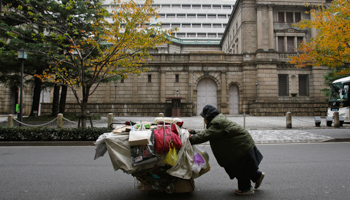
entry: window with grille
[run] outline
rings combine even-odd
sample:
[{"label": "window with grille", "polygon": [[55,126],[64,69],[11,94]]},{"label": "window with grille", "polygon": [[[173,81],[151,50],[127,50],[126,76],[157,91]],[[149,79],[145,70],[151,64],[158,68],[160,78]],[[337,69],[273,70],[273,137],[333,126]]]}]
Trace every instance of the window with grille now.
[{"label": "window with grille", "polygon": [[221,9],[221,5],[213,5],[213,9]]},{"label": "window with grille", "polygon": [[176,74],[175,77],[175,82],[177,82],[178,84],[179,80],[179,74]]},{"label": "window with grille", "polygon": [[294,45],[294,37],[287,37],[287,52],[294,52],[295,48]]},{"label": "window with grille", "polygon": [[212,18],[210,19],[216,18],[216,15],[214,15],[210,14],[209,16],[208,14],[208,18]]},{"label": "window with grille", "polygon": [[160,19],[161,18],[165,18],[165,14],[159,14]]},{"label": "window with grille", "polygon": [[177,4],[173,5],[172,4],[172,8],[180,8],[181,6]]},{"label": "window with grille", "polygon": [[210,38],[216,38],[216,33],[209,33],[208,36]]},{"label": "window with grille", "polygon": [[149,83],[152,82],[152,77],[149,73],[148,77],[148,81]]},{"label": "window with grille", "polygon": [[187,16],[184,14],[177,14],[177,18],[185,18]]},{"label": "window with grille", "polygon": [[182,8],[185,9],[191,9],[191,5],[182,5]]},{"label": "window with grille", "polygon": [[196,18],[196,15],[194,14],[189,14],[188,13],[187,18]]},{"label": "window with grille", "polygon": [[220,24],[213,24],[213,28],[221,28],[223,26]]},{"label": "window with grille", "polygon": [[231,5],[225,5],[224,4],[223,9],[231,9]]},{"label": "window with grille", "polygon": [[278,22],[281,23],[296,23],[301,21],[301,12],[278,12]]},{"label": "window with grille", "polygon": [[205,9],[211,9],[211,5],[203,5],[202,8]]},{"label": "window with grille", "polygon": [[284,12],[278,12],[278,22],[280,23],[284,23]]},{"label": "window with grille", "polygon": [[185,33],[177,33],[177,37],[185,37]]},{"label": "window with grille", "polygon": [[165,28],[170,28],[170,24],[162,24],[162,27]]},{"label": "window with grille", "polygon": [[204,14],[198,14],[198,18],[206,18],[206,15]]},{"label": "window with grille", "polygon": [[293,12],[286,12],[286,22],[289,23],[293,23]]},{"label": "window with grille", "polygon": [[211,24],[203,24],[203,28],[211,28]]},{"label": "window with grille", "polygon": [[191,28],[191,24],[182,24],[182,28]]},{"label": "window with grille", "polygon": [[170,7],[170,5],[168,4],[164,5],[162,5],[162,8],[167,9],[171,8]]},{"label": "window with grille", "polygon": [[309,96],[309,76],[306,74],[299,74],[299,96]]},{"label": "window with grille", "polygon": [[172,24],[172,28],[180,28],[180,24]]},{"label": "window with grille", "polygon": [[192,28],[201,28],[201,24],[192,24]]},{"label": "window with grille", "polygon": [[301,46],[300,45],[303,41],[303,37],[297,37],[297,47]]},{"label": "window with grille", "polygon": [[167,14],[167,18],[175,18],[175,14]]},{"label": "window with grille", "polygon": [[288,74],[279,74],[278,77],[278,82],[279,92],[279,96],[289,96],[289,89]]},{"label": "window with grille", "polygon": [[279,52],[283,52],[284,50],[284,37],[278,37],[278,50]]},{"label": "window with grille", "polygon": [[302,21],[301,20],[301,13],[299,12],[295,12],[295,23]]},{"label": "window with grille", "polygon": [[187,37],[192,38],[196,37],[196,33],[187,33]]},{"label": "window with grille", "polygon": [[195,9],[201,9],[201,5],[192,5],[192,8]]},{"label": "window with grille", "polygon": [[226,15],[223,15],[219,14],[218,17],[220,19],[226,19]]},{"label": "window with grille", "polygon": [[206,38],[206,33],[199,33],[197,34],[198,38]]}]

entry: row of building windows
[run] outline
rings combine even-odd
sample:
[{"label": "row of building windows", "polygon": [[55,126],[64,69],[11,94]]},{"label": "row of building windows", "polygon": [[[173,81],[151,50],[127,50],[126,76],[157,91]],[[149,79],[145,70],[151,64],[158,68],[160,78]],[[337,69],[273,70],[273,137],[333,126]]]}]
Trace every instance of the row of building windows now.
[{"label": "row of building windows", "polygon": [[[288,96],[290,95],[289,88],[289,75],[287,74],[280,74],[278,75],[279,91],[279,96]],[[299,96],[309,96],[309,75],[305,74],[300,74],[298,75],[299,91]],[[293,92],[292,95],[294,95]]]},{"label": "row of building windows", "polygon": [[[290,95],[289,88],[289,75],[287,74],[279,74],[278,76],[279,90],[278,92],[279,96],[288,96]],[[309,96],[309,75],[307,74],[300,74],[298,75],[299,91],[299,96]],[[176,74],[175,77],[175,82],[179,83],[179,74]],[[148,82],[152,82],[152,75],[150,74],[148,74]],[[124,81],[124,79],[122,79],[122,84]],[[292,95],[294,95],[293,92]]]},{"label": "row of building windows", "polygon": [[297,47],[303,42],[303,37],[285,36],[277,36],[278,40],[277,51],[282,52],[295,52]]},{"label": "row of building windows", "polygon": [[[231,5],[212,5],[206,4],[202,5],[198,4],[193,5],[187,4],[182,5],[178,4],[161,4],[163,5],[157,4],[153,4],[152,6],[153,8],[170,9],[223,9],[232,10],[233,6]],[[112,7],[118,7],[121,5],[119,4],[115,4],[117,5],[112,5]],[[104,7],[110,7],[110,5],[105,4]],[[142,7],[143,5],[144,4],[139,4],[139,7]]]},{"label": "row of building windows", "polygon": [[[148,74],[148,82],[151,83],[152,81],[152,75],[150,74]],[[178,83],[179,81],[179,74],[176,74],[175,77],[175,82]]]},{"label": "row of building windows", "polygon": [[301,12],[278,12],[278,22],[281,23],[297,23],[301,21]]},{"label": "row of building windows", "polygon": [[154,4],[151,6],[155,8],[170,9],[181,9],[179,8],[186,9],[228,9],[230,10],[234,7],[231,5],[218,5],[202,4],[204,5],[196,4],[192,5],[188,4],[182,4],[184,5],[176,4],[161,4],[163,5],[158,4]]},{"label": "row of building windows", "polygon": [[196,38],[194,37],[201,38],[221,38],[223,35],[223,33],[187,33],[177,32],[174,36],[181,38],[186,38],[184,37],[192,38]]},{"label": "row of building windows", "polygon": [[226,28],[227,24],[220,24],[214,23],[216,24],[204,23],[203,24],[197,23],[192,23],[194,24],[187,23],[179,24],[181,23],[176,23],[168,24],[170,23],[165,23],[161,25],[163,26],[161,27],[166,28]]},{"label": "row of building windows", "polygon": [[230,17],[230,14],[192,14],[194,13],[188,14],[176,14],[172,13],[170,14],[166,14],[160,13],[159,16],[161,18],[189,18],[194,19],[192,18],[206,19],[204,18],[213,19],[226,19]]}]

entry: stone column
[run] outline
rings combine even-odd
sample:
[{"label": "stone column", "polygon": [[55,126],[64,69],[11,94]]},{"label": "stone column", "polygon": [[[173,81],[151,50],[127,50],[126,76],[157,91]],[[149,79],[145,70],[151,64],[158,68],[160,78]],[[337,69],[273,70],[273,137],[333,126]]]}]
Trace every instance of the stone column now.
[{"label": "stone column", "polygon": [[132,99],[133,103],[138,103],[138,77],[135,73],[133,76],[133,80],[132,93]]},{"label": "stone column", "polygon": [[193,83],[194,85],[193,80],[193,72],[189,72],[188,75],[189,81],[188,79],[189,85],[189,103],[192,103],[193,91],[193,85],[194,87]]},{"label": "stone column", "polygon": [[288,45],[287,41],[287,37],[285,36],[284,36],[284,52],[287,52],[288,50],[287,44]]},{"label": "stone column", "polygon": [[226,82],[227,84],[226,75],[226,71],[222,71],[224,72],[221,72],[221,111],[223,114],[227,114],[229,113],[227,99],[227,91]]},{"label": "stone column", "polygon": [[257,45],[258,49],[262,49],[262,33],[263,35],[262,30],[262,7],[261,5],[257,5]]},{"label": "stone column", "polygon": [[273,20],[273,5],[269,5],[268,7],[268,11],[269,27],[269,49],[273,50],[274,49],[275,49],[274,39],[274,35]]}]

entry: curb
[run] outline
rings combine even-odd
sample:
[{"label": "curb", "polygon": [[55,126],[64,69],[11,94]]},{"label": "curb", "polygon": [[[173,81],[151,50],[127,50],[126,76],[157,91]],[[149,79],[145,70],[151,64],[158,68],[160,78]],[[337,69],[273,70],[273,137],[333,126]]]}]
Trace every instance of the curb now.
[{"label": "curb", "polygon": [[0,141],[0,146],[95,146],[94,141],[2,141],[1,143]]},{"label": "curb", "polygon": [[334,138],[329,140],[323,141],[326,142],[350,142],[350,138]]}]

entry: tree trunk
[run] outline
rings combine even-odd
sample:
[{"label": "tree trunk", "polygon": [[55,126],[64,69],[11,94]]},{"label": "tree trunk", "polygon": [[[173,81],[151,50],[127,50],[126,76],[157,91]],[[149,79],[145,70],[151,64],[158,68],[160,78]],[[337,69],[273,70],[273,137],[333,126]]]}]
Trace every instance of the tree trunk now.
[{"label": "tree trunk", "polygon": [[89,87],[85,87],[83,86],[82,88],[83,92],[83,96],[81,106],[81,116],[82,128],[86,128],[86,123],[87,109],[89,94],[89,89],[90,89]]},{"label": "tree trunk", "polygon": [[58,112],[59,104],[59,96],[60,86],[59,86],[55,84],[54,89],[53,97],[52,110],[52,115],[50,116],[54,117],[57,116]]},{"label": "tree trunk", "polygon": [[[30,116],[35,116],[34,111],[36,111],[36,115],[38,114],[39,110],[40,101],[41,91],[42,82],[39,78],[35,77],[34,94],[33,93],[32,106]],[[38,69],[37,71],[36,69],[36,74],[42,74],[43,70],[42,69]]]},{"label": "tree trunk", "polygon": [[61,95],[59,105],[59,113],[64,113],[65,111],[66,98],[67,94],[67,87],[66,85],[62,85]]}]

